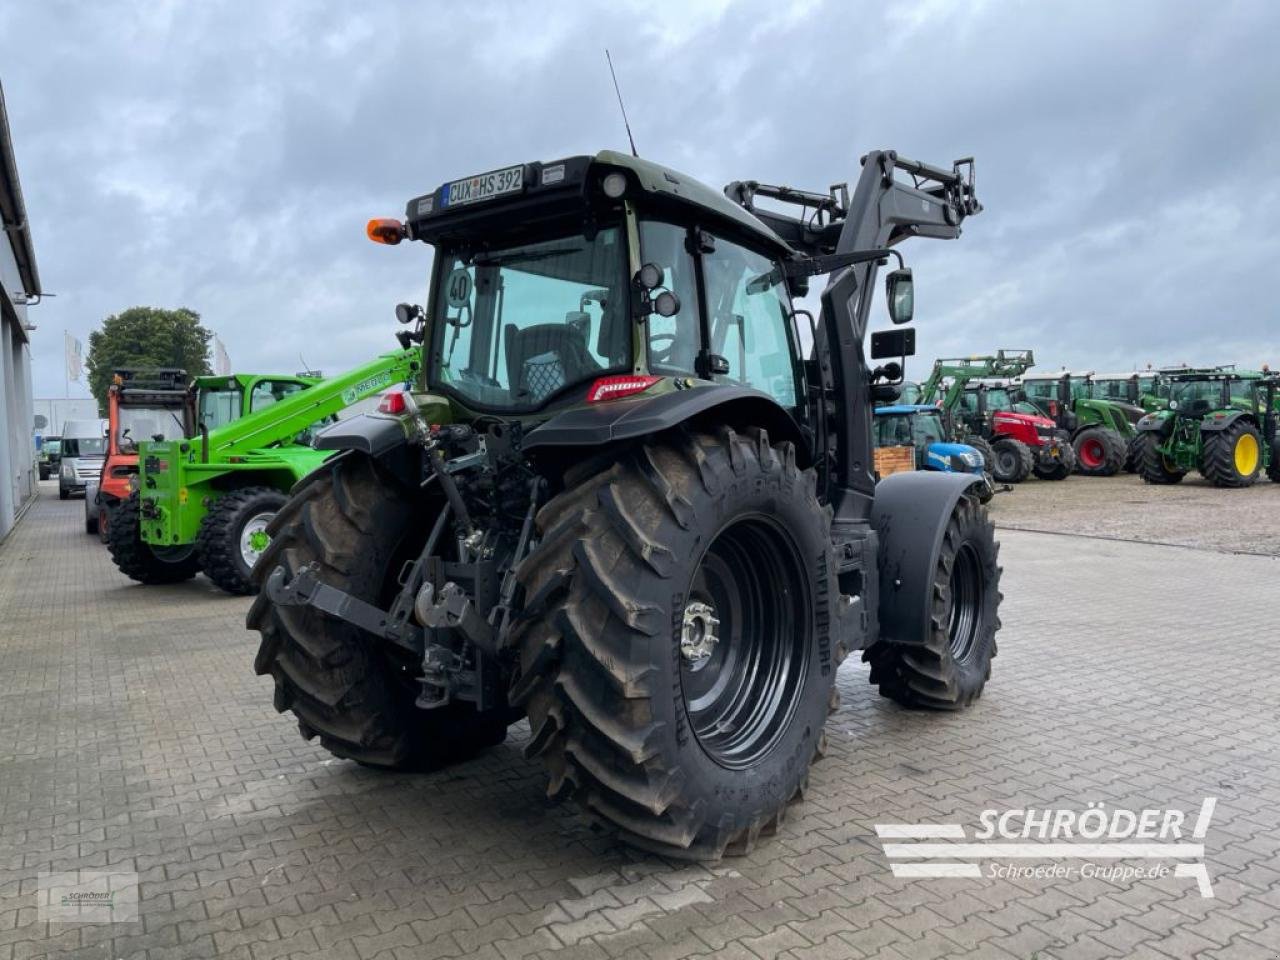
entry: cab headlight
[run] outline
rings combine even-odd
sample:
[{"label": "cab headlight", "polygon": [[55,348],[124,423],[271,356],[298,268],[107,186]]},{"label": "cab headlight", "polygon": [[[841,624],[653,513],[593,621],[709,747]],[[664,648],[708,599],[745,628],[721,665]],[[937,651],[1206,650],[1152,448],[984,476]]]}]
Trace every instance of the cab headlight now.
[{"label": "cab headlight", "polygon": [[61,467],[61,476],[65,479],[75,479],[74,467],[69,463],[63,463]]}]

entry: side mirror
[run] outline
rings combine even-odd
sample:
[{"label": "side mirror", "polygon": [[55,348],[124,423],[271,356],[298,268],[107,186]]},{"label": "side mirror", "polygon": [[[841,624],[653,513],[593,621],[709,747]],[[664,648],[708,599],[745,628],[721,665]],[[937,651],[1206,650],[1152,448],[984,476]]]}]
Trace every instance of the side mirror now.
[{"label": "side mirror", "polygon": [[913,281],[911,269],[903,267],[892,271],[886,276],[886,298],[891,320],[896,325],[908,323],[913,319],[914,307],[914,298]]},{"label": "side mirror", "polygon": [[871,359],[900,358],[915,355],[915,336],[916,332],[913,327],[899,330],[876,331],[871,334]]},{"label": "side mirror", "polygon": [[407,303],[398,303],[395,308],[395,313],[397,321],[402,324],[408,324],[422,317],[423,313],[423,309],[419,306]]}]

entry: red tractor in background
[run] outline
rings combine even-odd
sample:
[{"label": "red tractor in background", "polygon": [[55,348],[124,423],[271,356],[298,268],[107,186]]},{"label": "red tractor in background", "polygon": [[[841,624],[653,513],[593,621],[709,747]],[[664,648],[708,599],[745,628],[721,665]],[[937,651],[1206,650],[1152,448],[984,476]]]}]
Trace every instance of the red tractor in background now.
[{"label": "red tractor in background", "polygon": [[1076,470],[1076,456],[1068,433],[1059,429],[1055,421],[1034,410],[1034,406],[1020,398],[1020,392],[1004,383],[969,384],[961,394],[954,416],[972,432],[987,439],[993,450],[992,474],[1000,482],[1017,483],[1032,475],[1044,480],[1064,480]]},{"label": "red tractor in background", "polygon": [[1011,391],[1008,379],[1020,376],[1035,364],[1032,350],[1001,350],[994,355],[937,360],[928,380],[920,388],[919,403],[936,403],[953,420],[964,441],[978,447],[987,461],[994,479],[1002,483],[1019,483],[1033,475],[1044,480],[1064,480],[1076,469],[1076,456],[1069,437],[1052,419],[1044,416],[1015,389]]},{"label": "red tractor in background", "polygon": [[138,442],[146,440],[180,439],[190,435],[193,420],[192,401],[185,370],[175,368],[139,369],[123,368],[115,371],[108,393],[108,436],[107,453],[99,480],[95,503],[86,508],[86,533],[96,534],[105,542],[109,527],[112,508],[129,497],[138,471]]}]

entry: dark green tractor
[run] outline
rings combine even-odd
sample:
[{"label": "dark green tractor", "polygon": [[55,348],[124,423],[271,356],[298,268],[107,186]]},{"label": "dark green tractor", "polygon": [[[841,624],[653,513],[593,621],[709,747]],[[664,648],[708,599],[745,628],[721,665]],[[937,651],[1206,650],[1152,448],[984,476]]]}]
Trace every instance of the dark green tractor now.
[{"label": "dark green tractor", "polygon": [[1171,484],[1180,482],[1193,468],[1216,487],[1250,487],[1264,472],[1272,481],[1280,482],[1280,452],[1277,435],[1279,377],[1225,370],[1175,373],[1168,376],[1169,398],[1166,408],[1147,415],[1138,424],[1137,452],[1140,475],[1150,484]]},{"label": "dark green tractor", "polygon": [[1024,374],[1021,383],[1026,399],[1068,433],[1076,456],[1076,472],[1090,476],[1112,476],[1124,469],[1136,472],[1136,465],[1130,451],[1130,442],[1137,436],[1136,424],[1144,414],[1143,408],[1127,401],[1093,396],[1090,387],[1092,374],[1074,375],[1068,372],[1041,375]]},{"label": "dark green tractor", "polygon": [[[884,288],[894,324],[910,319],[913,286],[895,245],[911,238],[955,238],[976,204],[969,160],[946,170],[878,150],[867,155],[857,185],[816,194],[747,181],[717,192],[674,170],[616,152],[517,165],[452,181],[409,202],[406,219],[370,222],[372,240],[429,244],[434,252],[428,304],[400,311],[423,350],[422,372],[410,389],[387,396],[377,412],[342,420],[315,440],[333,458],[298,484],[268,526],[270,542],[253,572],[261,588],[247,621],[262,637],[255,669],[274,678],[276,708],[296,715],[301,733],[341,758],[393,769],[441,765],[502,741],[511,722],[528,718],[527,755],[545,765],[551,796],[573,798],[629,842],[673,856],[704,858],[743,852],[776,829],[824,750],[839,663],[860,649],[882,694],[908,707],[954,710],[976,701],[989,675],[1001,598],[994,528],[980,499],[981,474],[910,471],[876,482],[873,470],[873,402],[894,395],[915,338],[910,327],[868,332],[870,305]],[[817,319],[792,306],[811,276],[829,276]],[[799,347],[814,325],[813,356]],[[899,262],[879,283],[879,266]]]}]

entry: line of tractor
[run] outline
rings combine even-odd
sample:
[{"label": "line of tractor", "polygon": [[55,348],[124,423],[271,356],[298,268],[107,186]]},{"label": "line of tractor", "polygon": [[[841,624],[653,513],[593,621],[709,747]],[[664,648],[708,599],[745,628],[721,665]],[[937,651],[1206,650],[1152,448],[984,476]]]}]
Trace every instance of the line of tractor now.
[{"label": "line of tractor", "polygon": [[938,359],[924,382],[903,381],[898,396],[877,403],[876,468],[880,477],[907,470],[985,473],[990,489],[1007,488],[1032,478],[1059,482],[1071,476],[1108,477],[1123,472],[1138,474],[1147,484],[1175,484],[1195,470],[1216,487],[1248,487],[1264,476],[1280,483],[1280,375],[1268,370],[1238,370],[1234,366],[1157,368],[1123,373],[1035,372],[1033,350],[1002,349],[988,355]]}]

